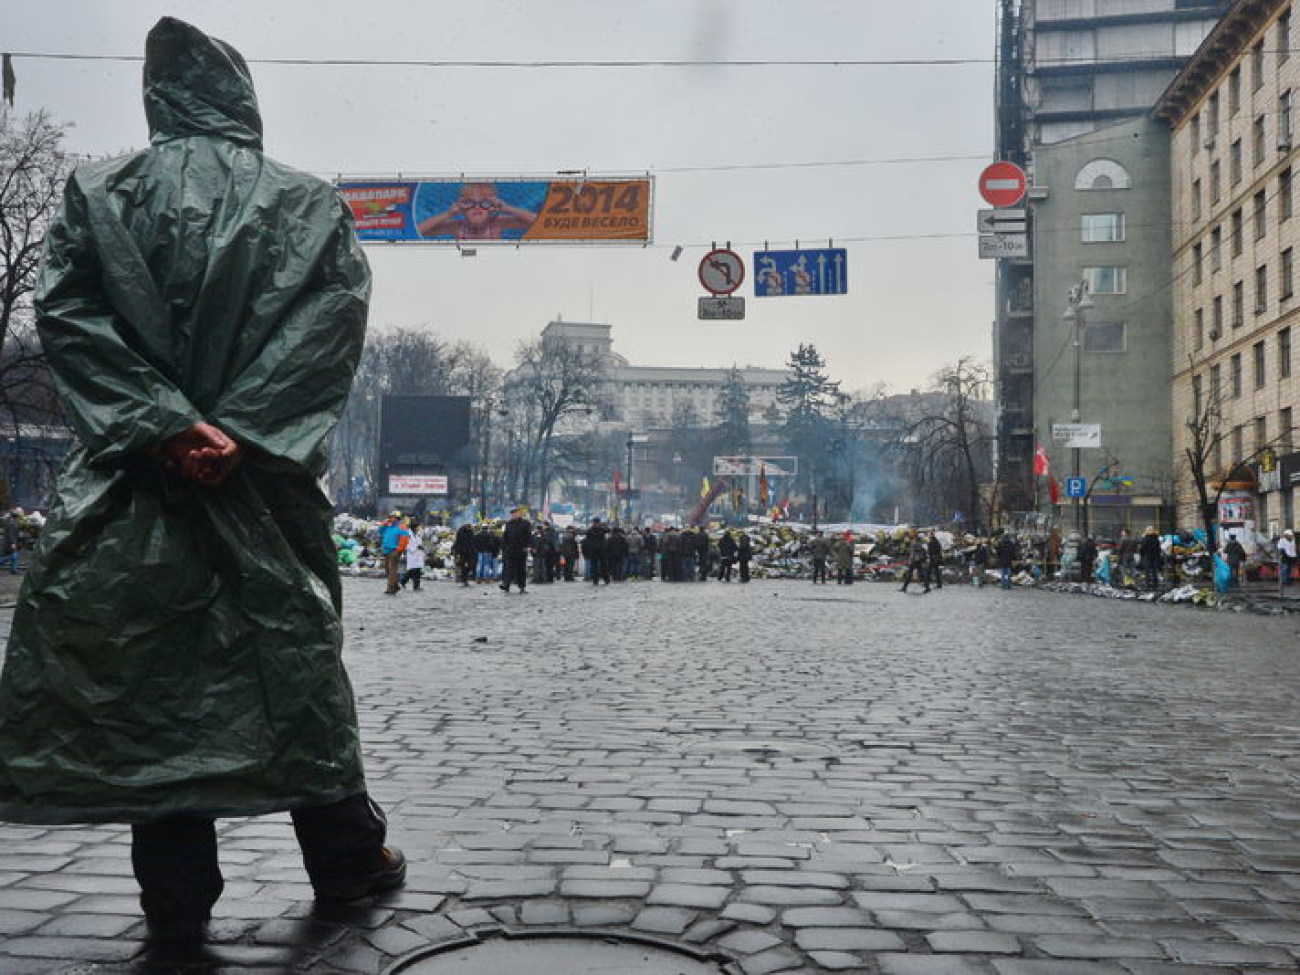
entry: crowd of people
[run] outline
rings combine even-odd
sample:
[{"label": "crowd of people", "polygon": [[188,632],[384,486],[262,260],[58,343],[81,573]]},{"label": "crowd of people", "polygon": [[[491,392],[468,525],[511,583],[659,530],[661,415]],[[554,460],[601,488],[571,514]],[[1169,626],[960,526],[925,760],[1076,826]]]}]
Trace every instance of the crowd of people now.
[{"label": "crowd of people", "polygon": [[[637,580],[747,582],[756,577],[809,579],[815,584],[849,585],[865,579],[899,582],[902,593],[916,585],[923,594],[958,582],[978,586],[995,583],[1003,588],[1049,581],[1070,581],[1150,591],[1198,581],[1218,584],[1209,555],[1191,537],[1161,534],[1150,525],[1139,536],[1122,529],[1116,538],[1098,540],[1082,532],[955,534],[946,530],[904,527],[877,531],[825,530],[791,526],[703,527],[625,525],[595,517],[586,525],[559,526],[544,518],[533,522],[521,506],[505,522],[469,522],[455,530],[417,526],[397,511],[361,540],[335,535],[341,564],[382,566],[388,594],[419,588],[427,568],[466,586],[497,584],[504,590],[526,591],[528,585],[583,581],[597,585]],[[1226,573],[1221,590],[1242,584],[1248,570],[1258,572],[1260,553],[1249,556],[1239,540],[1231,535],[1218,553]],[[1288,529],[1264,556],[1286,580],[1293,574],[1296,561],[1294,537]]]}]

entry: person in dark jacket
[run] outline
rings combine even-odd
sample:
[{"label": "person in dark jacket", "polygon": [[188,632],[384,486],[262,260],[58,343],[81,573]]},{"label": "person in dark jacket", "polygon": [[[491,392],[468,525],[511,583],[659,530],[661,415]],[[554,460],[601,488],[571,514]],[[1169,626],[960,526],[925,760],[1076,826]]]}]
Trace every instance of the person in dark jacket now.
[{"label": "person in dark jacket", "polygon": [[718,541],[719,564],[718,580],[726,582],[731,581],[733,567],[737,553],[737,544],[731,532],[725,530]]},{"label": "person in dark jacket", "polygon": [[660,576],[662,582],[675,582],[679,580],[681,536],[676,529],[670,527],[664,534],[660,546],[661,557]]},{"label": "person in dark jacket", "polygon": [[1145,530],[1138,547],[1138,553],[1139,563],[1144,572],[1146,587],[1151,590],[1159,588],[1163,564],[1163,553],[1160,537],[1154,526],[1148,526]]},{"label": "person in dark jacket", "polygon": [[999,584],[1002,589],[1012,589],[1012,576],[1017,555],[1017,548],[1015,540],[1009,532],[1003,532],[996,544],[995,551],[1000,579]]},{"label": "person in dark jacket", "polygon": [[559,546],[559,552],[562,563],[563,579],[567,582],[575,581],[575,571],[580,554],[576,526],[570,525],[565,528]]},{"label": "person in dark jacket", "polygon": [[739,535],[737,549],[737,558],[739,566],[739,582],[744,583],[750,582],[750,566],[753,556],[752,543],[748,534],[742,531]]},{"label": "person in dark jacket", "polygon": [[607,586],[610,582],[610,574],[605,556],[608,530],[599,517],[594,517],[581,543],[581,551],[587,567],[587,576],[594,585],[599,585],[603,581]]},{"label": "person in dark jacket", "polygon": [[943,550],[942,545],[935,533],[931,532],[926,544],[927,548],[926,558],[930,580],[937,589],[943,589],[942,571],[943,561]]},{"label": "person in dark jacket", "polygon": [[1241,583],[1241,570],[1246,557],[1246,553],[1240,541],[1236,535],[1229,535],[1228,540],[1223,549],[1223,556],[1231,573],[1230,586],[1239,587]]},{"label": "person in dark jacket", "polygon": [[452,555],[457,571],[458,578],[462,586],[468,587],[476,566],[477,554],[474,528],[467,522],[458,529],[453,541]]},{"label": "person in dark jacket", "polygon": [[707,581],[710,575],[713,550],[710,537],[705,527],[700,527],[694,540],[695,546],[697,579],[701,582]]},{"label": "person in dark jacket", "polygon": [[1080,581],[1084,583],[1092,582],[1098,551],[1097,544],[1090,534],[1083,538],[1079,546],[1078,555],[1081,572]]},{"label": "person in dark jacket", "polygon": [[507,593],[512,585],[516,585],[520,593],[526,592],[528,555],[532,542],[532,526],[524,514],[524,508],[520,506],[513,509],[502,534],[501,547],[503,565],[501,582],[498,588]]},{"label": "person in dark jacket", "polygon": [[477,579],[479,583],[494,579],[497,574],[496,560],[500,550],[500,538],[489,525],[483,524],[475,534],[475,544],[478,562],[477,567]]},{"label": "person in dark jacket", "polygon": [[625,577],[625,568],[628,552],[627,537],[620,526],[615,526],[606,539],[605,561],[608,568],[609,576],[615,581],[623,581]]},{"label": "person in dark jacket", "polygon": [[319,488],[331,432],[343,410],[364,343],[371,277],[345,204],[332,186],[263,155],[261,119],[248,66],[236,49],[168,16],[148,33],[144,64],[144,97],[151,144],[143,151],[78,166],[46,233],[43,263],[33,298],[37,330],[75,439],[63,463],[48,521],[15,610],[0,683],[0,820],[31,823],[130,823],[133,865],[150,943],[198,946],[223,886],[215,818],[289,811],[309,879],[319,900],[355,900],[402,884],[406,860],[385,842],[386,820],[367,794],[353,692],[342,662],[342,596],[326,498]]},{"label": "person in dark jacket", "polygon": [[900,589],[904,593],[908,591],[908,587],[914,578],[918,579],[923,585],[923,592],[930,592],[929,575],[927,569],[927,563],[928,549],[925,541],[919,534],[913,534],[909,542],[907,554],[908,564]]}]

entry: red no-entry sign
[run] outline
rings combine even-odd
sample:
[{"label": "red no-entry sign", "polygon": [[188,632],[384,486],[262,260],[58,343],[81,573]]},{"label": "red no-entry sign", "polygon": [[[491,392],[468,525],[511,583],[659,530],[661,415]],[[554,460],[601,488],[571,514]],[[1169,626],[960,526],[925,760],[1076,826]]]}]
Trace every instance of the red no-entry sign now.
[{"label": "red no-entry sign", "polygon": [[1022,200],[1027,190],[1027,178],[1025,172],[1016,164],[1005,161],[998,161],[986,167],[979,177],[979,191],[983,199],[994,207],[1007,207],[1014,206]]}]

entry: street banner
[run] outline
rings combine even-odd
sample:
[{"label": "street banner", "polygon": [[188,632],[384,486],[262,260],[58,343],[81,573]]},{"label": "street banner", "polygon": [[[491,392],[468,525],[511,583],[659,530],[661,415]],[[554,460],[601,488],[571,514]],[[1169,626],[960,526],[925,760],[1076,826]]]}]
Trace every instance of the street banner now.
[{"label": "street banner", "polygon": [[651,242],[651,178],[531,181],[525,180],[340,180],[336,185],[354,215],[358,238],[363,242],[426,242],[458,244],[463,241],[484,242]]}]

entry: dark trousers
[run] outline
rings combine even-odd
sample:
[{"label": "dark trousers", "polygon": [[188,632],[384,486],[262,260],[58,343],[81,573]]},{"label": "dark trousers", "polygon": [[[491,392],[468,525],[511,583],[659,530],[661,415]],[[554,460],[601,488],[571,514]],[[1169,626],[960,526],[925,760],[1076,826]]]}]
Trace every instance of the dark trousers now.
[{"label": "dark trousers", "polygon": [[527,579],[527,553],[515,553],[503,555],[503,565],[501,581],[501,588],[508,590],[511,585],[517,585],[521,592],[526,589]]},{"label": "dark trousers", "polygon": [[923,562],[914,562],[909,562],[909,564],[902,582],[901,591],[905,592],[913,579],[917,579],[922,583],[924,590],[928,592],[930,588],[926,564]]},{"label": "dark trousers", "polygon": [[[224,886],[218,858],[215,820],[199,816],[178,815],[132,826],[132,866],[141,890],[140,904],[151,922],[163,924],[186,924],[206,921]],[[291,814],[306,871],[314,887],[346,882],[371,871],[386,837],[386,820],[381,810],[364,792],[329,804],[296,810]]]},{"label": "dark trousers", "polygon": [[739,581],[742,583],[748,583],[750,580],[750,560],[747,558],[739,560]]},{"label": "dark trousers", "polygon": [[812,582],[825,584],[827,580],[827,569],[825,557],[814,557],[812,560]]}]

